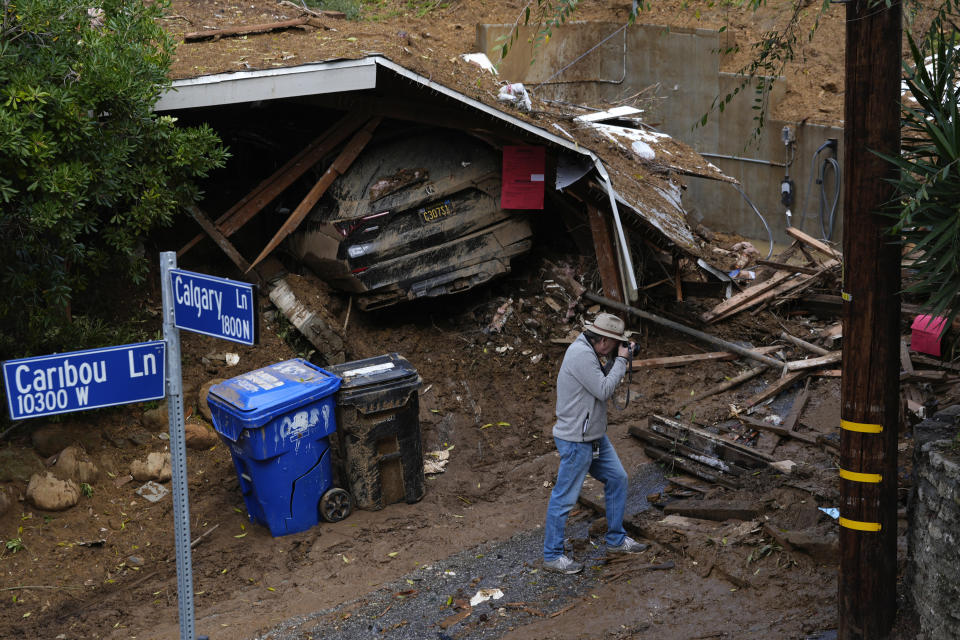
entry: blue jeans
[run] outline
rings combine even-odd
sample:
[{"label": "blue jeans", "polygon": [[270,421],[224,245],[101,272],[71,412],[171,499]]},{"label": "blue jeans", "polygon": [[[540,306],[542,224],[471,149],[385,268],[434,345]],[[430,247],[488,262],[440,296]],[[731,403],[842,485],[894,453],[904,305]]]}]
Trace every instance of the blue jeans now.
[{"label": "blue jeans", "polygon": [[588,472],[604,484],[604,496],[607,525],[606,542],[608,546],[618,546],[624,541],[623,518],[627,491],[628,477],[611,442],[605,434],[599,441],[599,458],[593,459],[591,442],[574,442],[554,438],[561,459],[556,483],[552,491],[547,511],[543,554],[545,562],[553,560],[564,554],[564,534],[567,517],[578,499],[583,482]]}]

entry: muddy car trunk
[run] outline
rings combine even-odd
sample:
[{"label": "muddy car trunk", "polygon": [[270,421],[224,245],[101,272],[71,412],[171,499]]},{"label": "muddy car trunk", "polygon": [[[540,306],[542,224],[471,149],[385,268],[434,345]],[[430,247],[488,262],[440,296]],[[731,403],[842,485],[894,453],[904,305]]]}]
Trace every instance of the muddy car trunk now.
[{"label": "muddy car trunk", "polygon": [[531,249],[532,231],[525,214],[500,209],[500,153],[475,138],[449,131],[434,130],[400,136],[383,136],[369,145],[345,174],[339,177],[288,244],[288,251],[322,278],[340,288],[357,294],[357,305],[365,309],[387,306],[404,300],[441,295],[464,290],[510,271],[510,259]]}]

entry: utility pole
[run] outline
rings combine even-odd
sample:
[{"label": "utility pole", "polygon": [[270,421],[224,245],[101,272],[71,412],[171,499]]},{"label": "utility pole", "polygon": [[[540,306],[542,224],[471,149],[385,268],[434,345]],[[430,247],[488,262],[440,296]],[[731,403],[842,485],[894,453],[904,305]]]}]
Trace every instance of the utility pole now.
[{"label": "utility pole", "polygon": [[846,6],[846,41],[844,163],[844,220],[843,347],[841,394],[840,514],[839,633],[840,640],[877,640],[888,636],[896,615],[897,449],[899,418],[899,376],[900,248],[884,230],[891,222],[874,213],[890,200],[893,188],[886,180],[897,177],[896,168],[873,153],[899,154],[900,146],[901,1],[895,0],[850,0]]}]

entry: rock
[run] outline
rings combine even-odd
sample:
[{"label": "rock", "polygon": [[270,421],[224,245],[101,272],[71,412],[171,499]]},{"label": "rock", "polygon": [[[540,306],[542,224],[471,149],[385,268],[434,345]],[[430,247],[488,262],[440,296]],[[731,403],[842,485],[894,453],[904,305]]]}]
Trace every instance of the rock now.
[{"label": "rock", "polygon": [[53,474],[64,480],[71,480],[81,483],[94,484],[99,480],[100,472],[98,468],[88,457],[86,453],[82,448],[72,444],[60,453],[52,469]]},{"label": "rock", "polygon": [[144,411],[142,420],[143,426],[152,431],[161,431],[169,428],[169,416],[165,401],[157,407]]},{"label": "rock", "polygon": [[130,555],[126,561],[128,565],[136,567],[141,567],[144,565],[144,561],[143,557],[135,555]]},{"label": "rock", "polygon": [[143,430],[139,430],[132,433],[127,437],[130,443],[137,447],[143,446],[149,443],[153,437],[150,432]]},{"label": "rock", "polygon": [[213,378],[201,386],[199,392],[197,402],[201,414],[208,422],[213,423],[212,416],[207,400],[207,396],[211,387],[226,380],[222,378]]},{"label": "rock", "polygon": [[0,518],[9,510],[13,503],[13,501],[5,491],[0,490]]},{"label": "rock", "polygon": [[33,474],[44,471],[44,464],[31,449],[25,449],[17,447],[2,447],[0,451],[0,482],[7,482],[26,483]]},{"label": "rock", "polygon": [[160,482],[165,482],[170,480],[172,476],[172,472],[170,454],[161,452],[152,452],[147,457],[146,461],[136,460],[131,463],[130,468],[131,475],[138,481],[145,481],[152,480]]},{"label": "rock", "polygon": [[[168,405],[166,401],[162,401],[156,408],[146,410],[143,414],[142,421],[144,427],[153,432],[169,431],[169,418]],[[184,421],[192,412],[192,403],[188,401],[188,395],[193,392],[190,390],[184,390],[183,395],[182,402],[184,414]]]},{"label": "rock", "polygon": [[62,451],[72,444],[82,443],[90,438],[85,434],[81,433],[81,429],[68,424],[57,423],[43,424],[31,433],[32,444],[37,453],[44,458],[52,456]]},{"label": "rock", "polygon": [[185,441],[186,447],[197,450],[202,450],[212,448],[218,441],[218,434],[204,425],[196,422],[188,422],[185,426]]},{"label": "rock", "polygon": [[78,502],[80,495],[80,490],[77,484],[71,480],[60,480],[49,472],[42,474],[34,474],[29,481],[26,494],[27,500],[39,509],[50,511],[60,511],[70,508]]}]

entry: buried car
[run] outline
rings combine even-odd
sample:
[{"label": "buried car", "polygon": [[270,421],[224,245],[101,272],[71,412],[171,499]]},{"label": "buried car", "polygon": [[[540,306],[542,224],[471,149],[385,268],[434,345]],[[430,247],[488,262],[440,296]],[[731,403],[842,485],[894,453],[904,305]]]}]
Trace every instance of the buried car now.
[{"label": "buried car", "polygon": [[509,272],[511,259],[530,250],[533,232],[526,212],[503,210],[500,205],[501,175],[501,153],[477,138],[450,131],[432,130],[414,135],[386,136],[372,142],[343,175],[339,176],[287,244],[288,251],[320,277],[336,287],[352,293],[361,309],[375,309],[406,300],[460,292]]}]

